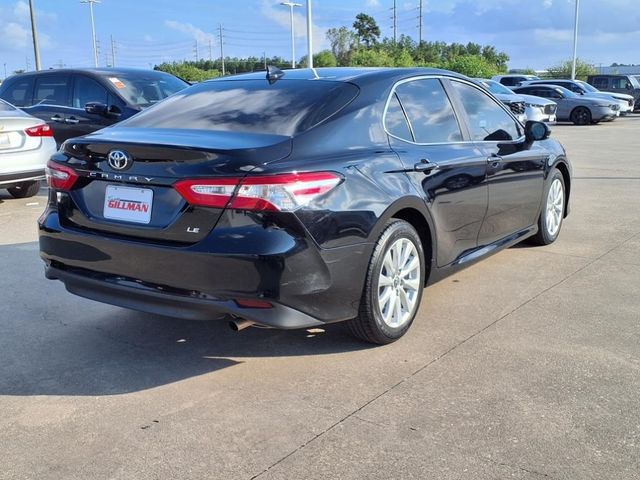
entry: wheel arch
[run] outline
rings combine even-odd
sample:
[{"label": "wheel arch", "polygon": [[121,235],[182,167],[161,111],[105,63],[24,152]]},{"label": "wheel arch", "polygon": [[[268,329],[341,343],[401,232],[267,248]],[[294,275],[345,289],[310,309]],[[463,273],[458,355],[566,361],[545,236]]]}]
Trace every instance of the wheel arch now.
[{"label": "wheel arch", "polygon": [[566,193],[564,217],[565,219],[569,213],[569,205],[571,189],[571,176],[569,168],[567,164],[563,160],[559,160],[554,164],[554,168],[558,169],[562,175],[565,186]]},{"label": "wheel arch", "polygon": [[425,275],[425,286],[434,267],[436,248],[437,245],[433,220],[423,200],[417,197],[406,197],[399,200],[390,206],[381,217],[376,228],[374,239],[379,236],[385,224],[391,219],[398,219],[406,221],[414,227],[420,237],[425,257],[425,263],[427,266],[427,271]]}]

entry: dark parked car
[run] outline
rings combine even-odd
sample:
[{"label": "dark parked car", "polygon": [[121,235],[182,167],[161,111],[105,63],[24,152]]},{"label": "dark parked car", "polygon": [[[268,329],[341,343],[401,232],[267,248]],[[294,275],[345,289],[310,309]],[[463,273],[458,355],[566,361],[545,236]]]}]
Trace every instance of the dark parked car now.
[{"label": "dark parked car", "polygon": [[636,111],[640,106],[640,81],[633,75],[590,75],[586,81],[600,91],[616,93],[632,95],[635,100],[635,105]]},{"label": "dark parked car", "polygon": [[53,130],[55,139],[58,145],[70,138],[87,134],[127,118],[176,92],[189,86],[185,81],[167,73],[149,70],[114,68],[70,69],[48,70],[20,74],[10,77],[0,85],[0,98],[20,108],[31,115],[47,122]]},{"label": "dark parked car", "polygon": [[592,98],[579,95],[563,87],[543,84],[513,88],[515,93],[522,94],[532,95],[549,99],[557,103],[556,117],[558,121],[569,121],[577,125],[584,125],[595,124],[601,121],[607,121],[615,119],[620,113],[620,107],[618,103],[614,103],[614,99],[608,99]]},{"label": "dark parked car", "polygon": [[572,171],[563,149],[543,123],[529,122],[522,127],[508,108],[471,80],[453,73],[434,69],[314,69],[241,75],[197,84],[111,128],[67,142],[48,164],[49,204],[39,221],[40,247],[48,278],[62,280],[71,293],[106,303],[181,318],[215,318],[220,312],[232,315],[236,330],[252,325],[282,328],[320,327],[329,322],[347,321],[356,336],[374,343],[389,343],[401,337],[412,323],[421,300],[423,287],[502,249],[528,238],[542,245],[555,242],[567,211]]}]

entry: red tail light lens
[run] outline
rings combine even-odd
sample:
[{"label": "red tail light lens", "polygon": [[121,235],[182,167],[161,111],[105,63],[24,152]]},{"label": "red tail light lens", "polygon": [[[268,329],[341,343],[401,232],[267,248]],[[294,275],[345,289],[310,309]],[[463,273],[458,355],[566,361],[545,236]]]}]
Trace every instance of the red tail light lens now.
[{"label": "red tail light lens", "polygon": [[49,161],[45,169],[46,177],[47,182],[50,188],[60,190],[66,191],[70,190],[78,179],[78,174],[70,167],[50,161]]},{"label": "red tail light lens", "polygon": [[315,198],[328,192],[334,188],[341,182],[342,178],[334,172],[312,172],[310,173],[297,173],[263,176],[250,176],[243,179],[224,178],[220,179],[186,180],[176,183],[175,187],[182,196],[191,204],[219,208],[223,208],[228,205],[235,209],[270,211],[293,211],[309,203]]},{"label": "red tail light lens", "polygon": [[31,137],[53,137],[53,130],[49,125],[45,124],[41,124],[36,126],[25,129],[26,134]]}]

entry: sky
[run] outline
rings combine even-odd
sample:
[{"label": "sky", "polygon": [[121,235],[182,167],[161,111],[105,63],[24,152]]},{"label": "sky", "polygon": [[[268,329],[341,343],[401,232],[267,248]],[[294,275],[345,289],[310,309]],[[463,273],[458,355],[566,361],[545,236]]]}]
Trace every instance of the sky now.
[{"label": "sky", "polygon": [[[220,57],[219,24],[222,29],[225,56],[280,56],[291,59],[289,7],[282,6],[278,0],[102,0],[94,6],[96,30],[100,48],[100,66],[112,61],[111,37],[115,48],[116,65],[147,68],[161,62],[196,58],[196,43],[198,58]],[[424,0],[423,39],[450,42],[490,44],[510,55],[509,68],[544,69],[572,56],[574,0]],[[581,0],[578,56],[597,66],[618,63],[640,63],[640,10],[637,6],[638,0]],[[77,0],[34,0],[43,68],[93,66],[93,59],[89,6]],[[35,69],[29,17],[28,0],[0,0],[0,78],[18,69]],[[313,0],[314,52],[329,47],[325,34],[328,28],[352,25],[355,15],[362,11],[377,19],[384,36],[392,36],[392,0]],[[418,39],[418,1],[397,0],[397,32]],[[296,58],[306,54],[306,20],[304,8],[295,8]],[[305,5],[307,0],[296,0]]]}]

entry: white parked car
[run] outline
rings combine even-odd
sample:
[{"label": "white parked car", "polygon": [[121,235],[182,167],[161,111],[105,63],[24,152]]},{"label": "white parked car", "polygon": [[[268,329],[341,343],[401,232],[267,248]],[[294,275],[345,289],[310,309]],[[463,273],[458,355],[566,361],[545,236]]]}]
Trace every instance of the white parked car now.
[{"label": "white parked car", "polygon": [[26,198],[38,194],[41,180],[45,178],[45,168],[48,160],[56,151],[56,145],[51,127],[39,119],[25,113],[5,101],[0,100],[0,189],[7,189],[14,198]]}]

